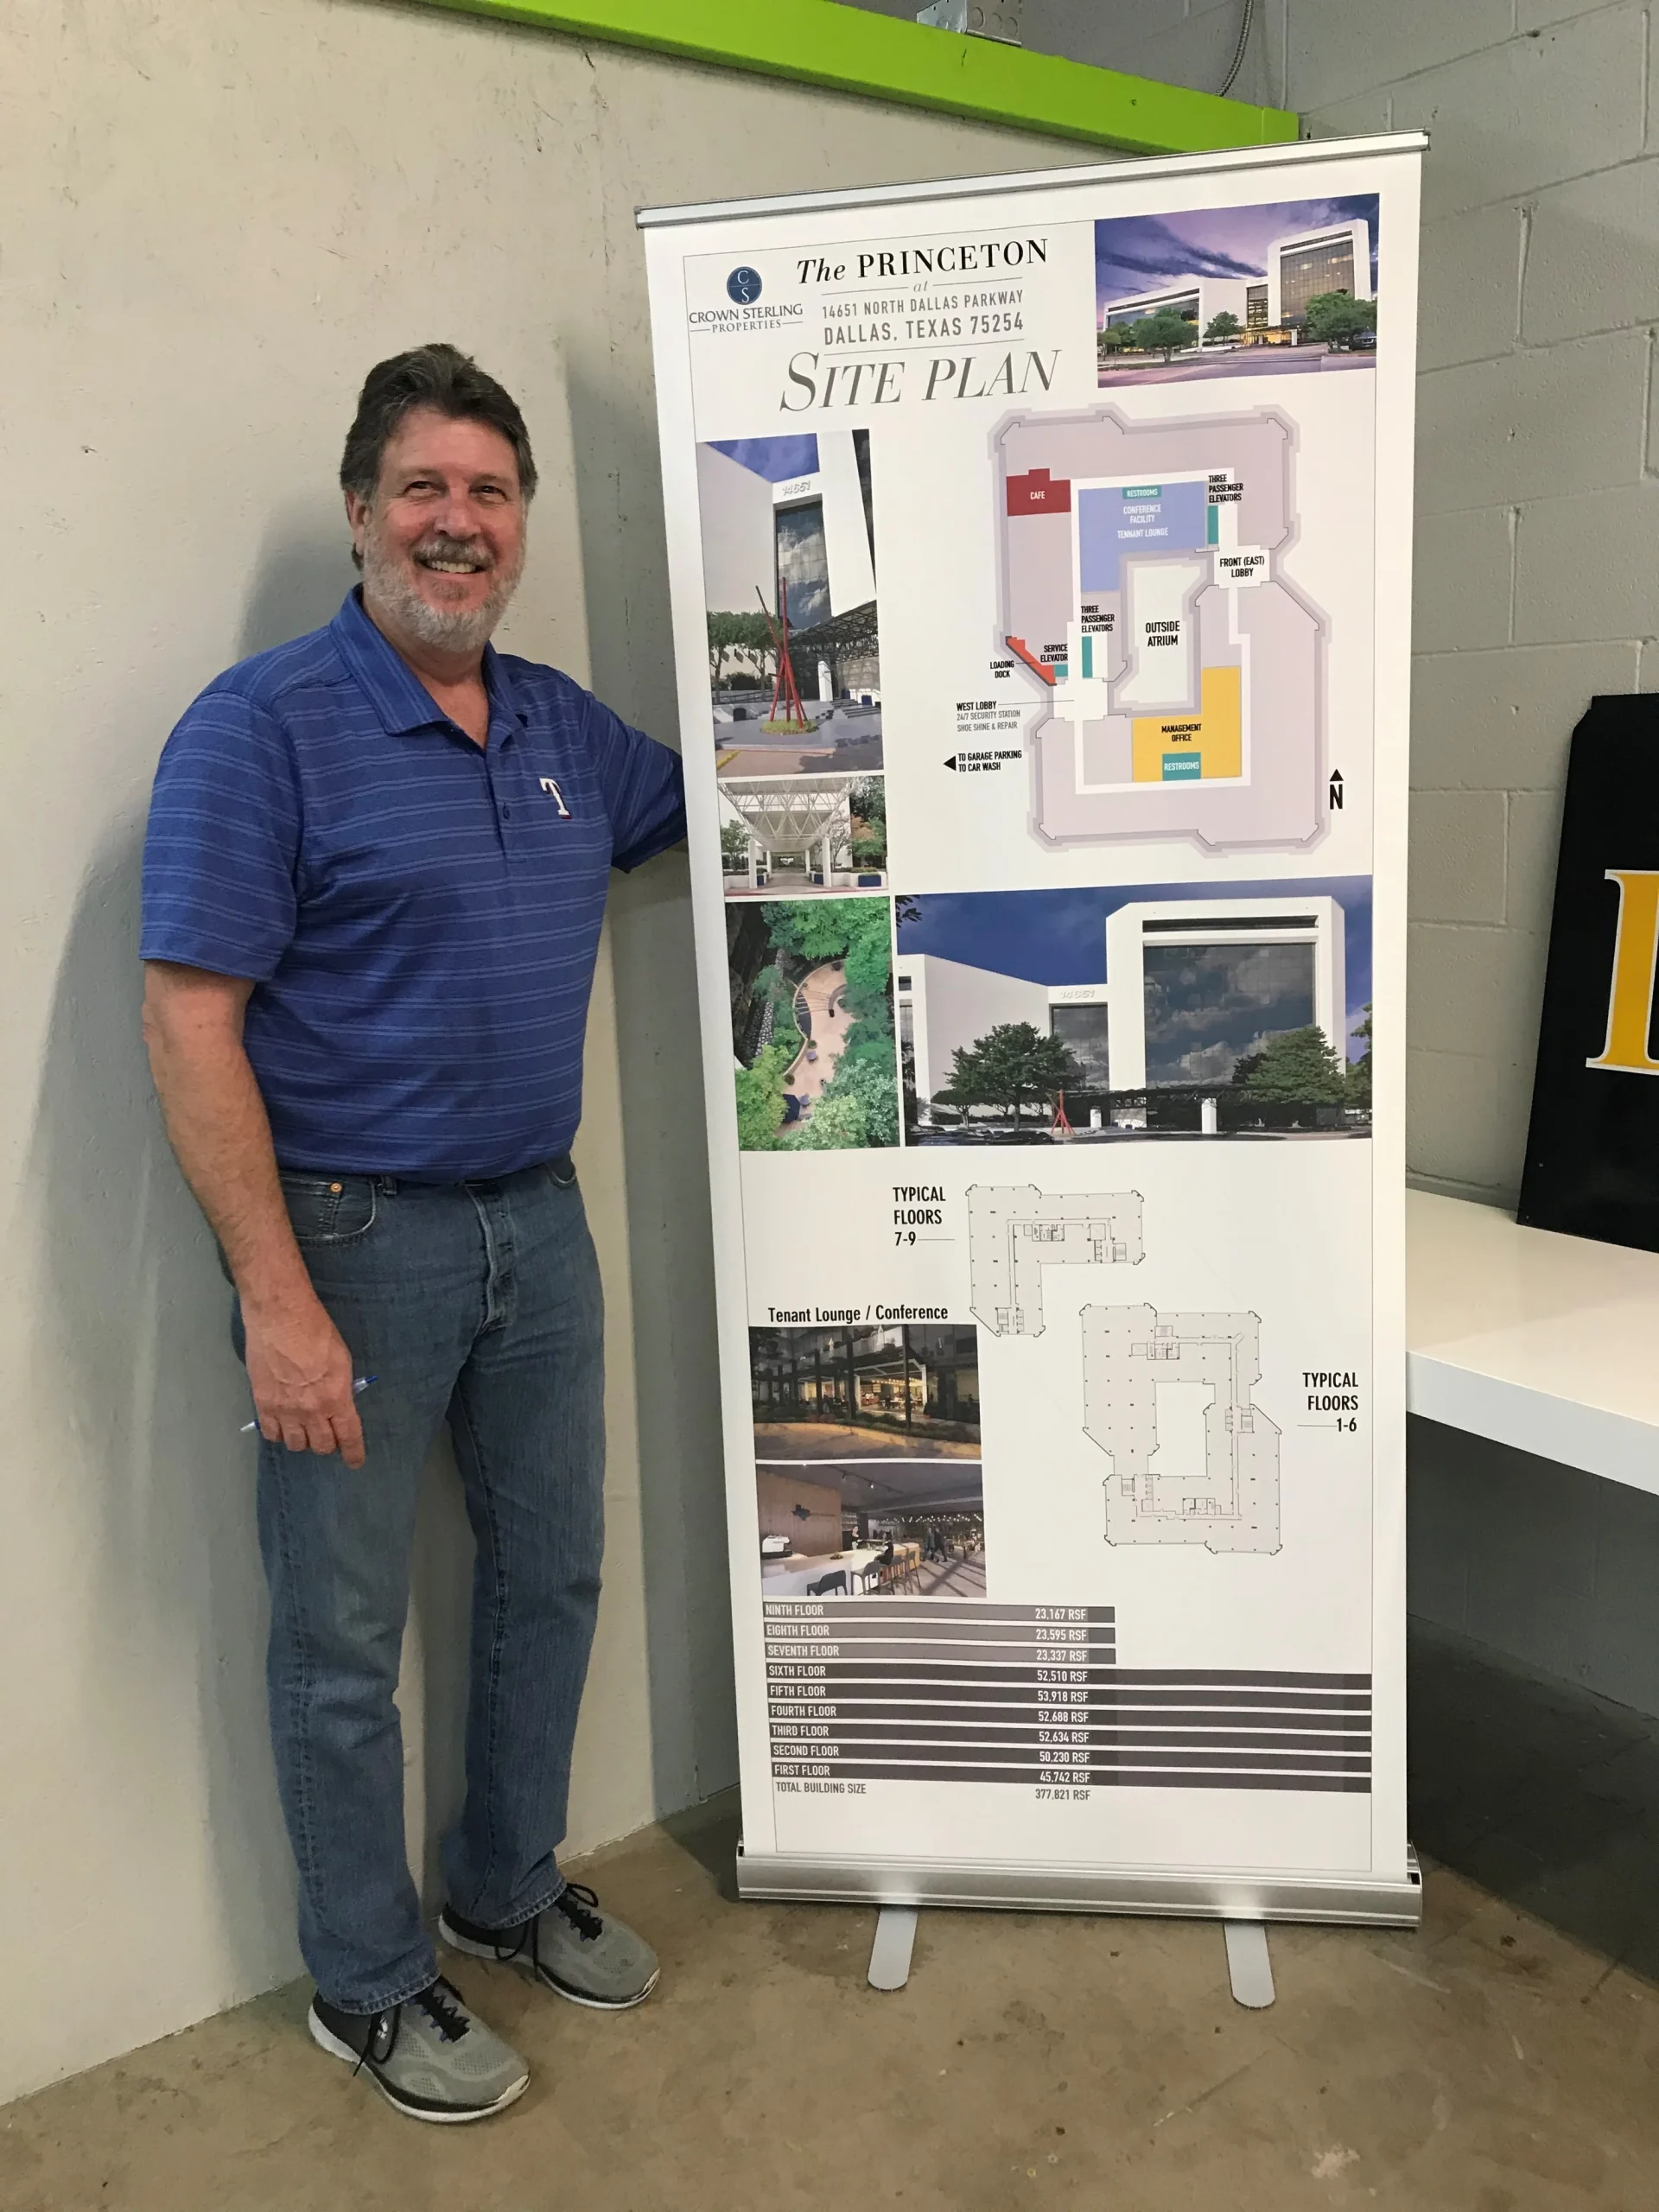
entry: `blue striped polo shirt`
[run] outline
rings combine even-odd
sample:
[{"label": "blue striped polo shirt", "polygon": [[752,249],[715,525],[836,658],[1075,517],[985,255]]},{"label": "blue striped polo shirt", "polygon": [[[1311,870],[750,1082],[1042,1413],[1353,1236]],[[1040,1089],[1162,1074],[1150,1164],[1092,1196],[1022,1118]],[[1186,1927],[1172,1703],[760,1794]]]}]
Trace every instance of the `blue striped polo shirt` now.
[{"label": "blue striped polo shirt", "polygon": [[484,749],[451,722],[365,614],[354,591],[328,626],[232,667],[194,702],[167,742],[156,776],[144,856],[142,956],[253,980],[244,1036],[283,1166],[448,1182],[505,1175],[568,1150],[579,1121],[584,1029],[610,868],[632,868],[683,836],[683,779],[678,755],[633,729],[560,671],[486,649],[490,724]]}]

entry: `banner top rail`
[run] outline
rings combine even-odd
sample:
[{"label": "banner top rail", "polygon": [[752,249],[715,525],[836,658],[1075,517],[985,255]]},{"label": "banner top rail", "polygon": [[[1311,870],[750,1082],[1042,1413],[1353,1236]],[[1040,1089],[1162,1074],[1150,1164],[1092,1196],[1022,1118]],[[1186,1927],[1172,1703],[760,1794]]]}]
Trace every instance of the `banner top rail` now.
[{"label": "banner top rail", "polygon": [[1341,138],[1304,141],[1162,156],[1135,156],[1073,167],[730,200],[637,208],[634,219],[640,229],[720,219],[847,208],[879,204],[989,196],[1119,180],[1128,173],[1160,179],[1282,163],[1314,163],[1340,159],[1427,152],[1429,135],[1419,130]]}]

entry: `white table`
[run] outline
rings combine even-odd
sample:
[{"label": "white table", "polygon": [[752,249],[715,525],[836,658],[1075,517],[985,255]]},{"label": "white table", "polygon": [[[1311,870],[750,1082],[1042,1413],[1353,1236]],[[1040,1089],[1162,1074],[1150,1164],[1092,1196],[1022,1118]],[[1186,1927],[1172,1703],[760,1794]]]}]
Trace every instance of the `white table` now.
[{"label": "white table", "polygon": [[1408,1192],[1408,1406],[1412,1413],[1659,1495],[1659,1255],[1518,1226],[1505,1211],[1448,1198]]}]

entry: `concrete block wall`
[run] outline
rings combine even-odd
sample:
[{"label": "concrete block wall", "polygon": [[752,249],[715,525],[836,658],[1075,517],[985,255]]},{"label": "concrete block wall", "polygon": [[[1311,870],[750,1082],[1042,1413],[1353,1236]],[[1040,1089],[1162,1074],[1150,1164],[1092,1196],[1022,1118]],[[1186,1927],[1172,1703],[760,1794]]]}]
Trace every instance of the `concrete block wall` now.
[{"label": "concrete block wall", "polygon": [[[263,1592],[252,1522],[245,1386],[229,1346],[226,1287],[160,1132],[137,1030],[137,864],[150,778],[165,732],[198,689],[232,660],[326,621],[352,580],[334,469],[359,382],[373,359],[433,334],[468,344],[524,404],[543,472],[525,579],[503,643],[568,666],[646,728],[676,733],[651,351],[635,205],[1065,162],[1070,145],[380,0],[26,1],[0,14],[0,200],[11,211],[0,275],[6,367],[0,459],[29,544],[11,592],[0,722],[0,939],[6,950],[0,1103],[0,1868],[10,2005],[0,2036],[0,2100],[171,2031],[295,1974],[292,1870],[276,1802],[263,1706]],[[705,1175],[685,861],[666,857],[619,887],[595,989],[579,1164],[606,1281],[609,1346],[607,1586],[577,1749],[569,1848],[578,1852],[722,1787],[735,1764]],[[450,1465],[432,1467],[401,1696],[416,1860],[455,1804],[469,1543]]]},{"label": "concrete block wall", "polygon": [[[1360,39],[1361,10],[1290,2],[1287,71],[1312,130],[1349,127],[1355,100],[1369,106],[1364,126],[1427,128],[1434,142],[1426,170],[1417,486],[1416,657],[1413,727],[1411,1166],[1430,1186],[1506,1201],[1516,1192],[1524,1145],[1567,739],[1588,697],[1656,681],[1659,585],[1651,549],[1659,516],[1651,418],[1653,315],[1659,311],[1659,158],[1647,112],[1649,9],[1637,3],[1576,10],[1553,0],[1491,1],[1448,11],[1413,6],[1385,11]],[[1332,42],[1333,18],[1349,31],[1344,52]]]},{"label": "concrete block wall", "polygon": [[[1504,1204],[1516,1197],[1523,1155],[1567,737],[1592,695],[1659,686],[1659,399],[1652,371],[1659,306],[1659,106],[1649,0],[1261,0],[1236,94],[1299,111],[1312,137],[1422,127],[1433,140],[1425,172],[1418,439],[1408,1161],[1426,1187]],[[1026,0],[1027,45],[1201,90],[1219,89],[1243,20],[1243,0]],[[865,0],[893,15],[915,12],[898,0]]]}]

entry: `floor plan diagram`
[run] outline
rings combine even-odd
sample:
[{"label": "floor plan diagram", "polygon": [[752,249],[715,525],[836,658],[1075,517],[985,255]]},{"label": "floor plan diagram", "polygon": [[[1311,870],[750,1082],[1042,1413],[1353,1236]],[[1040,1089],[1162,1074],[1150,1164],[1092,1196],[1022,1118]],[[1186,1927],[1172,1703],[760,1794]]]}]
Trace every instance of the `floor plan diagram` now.
[{"label": "floor plan diagram", "polygon": [[1035,1185],[1002,1186],[975,1185],[968,1190],[972,1312],[996,1336],[1039,1336],[1044,1331],[1042,1273],[1053,1264],[1136,1264],[1143,1256],[1141,1197],[1135,1192],[1076,1196],[1043,1194]]},{"label": "floor plan diagram", "polygon": [[1261,1371],[1258,1317],[1249,1313],[1161,1313],[1149,1305],[1085,1307],[1082,1318],[1085,1432],[1111,1459],[1114,1471],[1106,1482],[1106,1539],[1111,1544],[1202,1544],[1213,1553],[1276,1553],[1280,1548],[1280,1429],[1252,1401]]},{"label": "floor plan diagram", "polygon": [[1324,619],[1280,571],[1280,556],[1294,537],[1294,424],[1278,409],[1192,421],[1132,423],[1111,406],[1081,414],[1010,418],[994,436],[1001,521],[999,646],[1033,691],[1033,827],[1051,843],[1183,836],[1210,849],[1306,846],[1325,826]]}]

